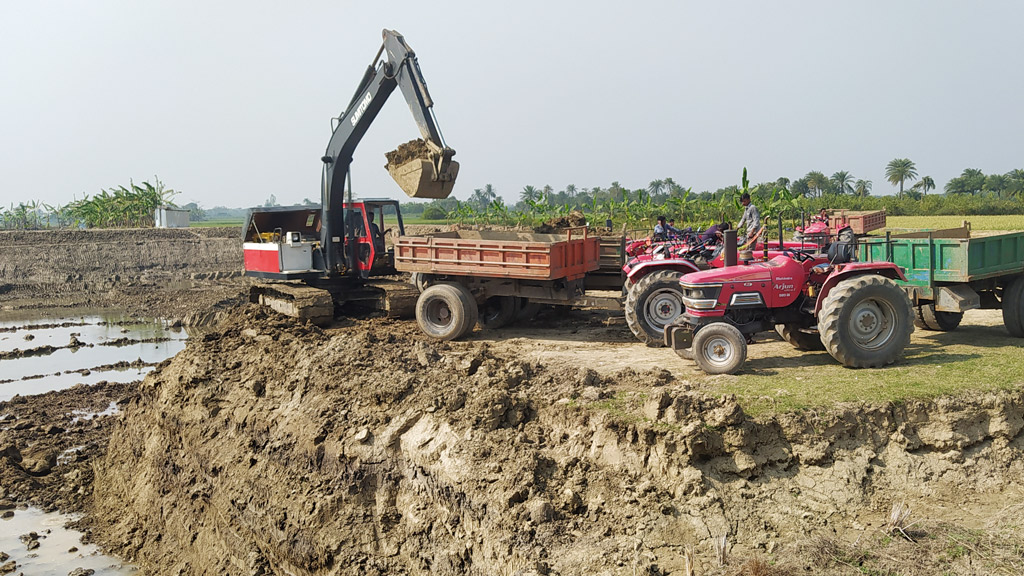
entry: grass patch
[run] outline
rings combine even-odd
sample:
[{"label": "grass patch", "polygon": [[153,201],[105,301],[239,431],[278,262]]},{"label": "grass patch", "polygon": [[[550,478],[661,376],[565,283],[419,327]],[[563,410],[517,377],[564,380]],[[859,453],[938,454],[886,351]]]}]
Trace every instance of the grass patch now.
[{"label": "grass patch", "polygon": [[969,221],[973,230],[1000,230],[1007,231],[1024,230],[1024,215],[986,215],[982,216],[886,216],[887,228],[937,229],[956,228],[961,226],[964,220]]},{"label": "grass patch", "polygon": [[244,224],[244,220],[240,218],[238,219],[218,219],[190,222],[189,227],[237,227],[241,228]]},{"label": "grass patch", "polygon": [[881,369],[851,369],[842,366],[825,352],[801,353],[776,340],[751,345],[747,362],[742,372],[735,376],[699,376],[714,393],[734,393],[746,412],[753,415],[775,412],[785,412],[831,406],[838,402],[898,403],[910,399],[923,399],[952,394],[1020,388],[1024,383],[1024,351],[1019,340],[1009,336],[1001,325],[971,325],[973,317],[988,321],[1000,317],[998,311],[969,312],[963,325],[951,333],[916,331],[903,360]]}]

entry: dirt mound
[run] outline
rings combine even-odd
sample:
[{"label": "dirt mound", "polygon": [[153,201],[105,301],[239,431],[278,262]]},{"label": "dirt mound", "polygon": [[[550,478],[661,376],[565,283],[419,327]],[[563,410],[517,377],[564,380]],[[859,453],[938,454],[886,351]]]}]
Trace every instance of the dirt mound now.
[{"label": "dirt mound", "polygon": [[[146,378],[139,395],[125,405],[105,459],[96,467],[93,537],[162,574],[681,574],[689,546],[704,574],[717,570],[711,543],[725,538],[730,555],[770,554],[805,573],[830,573],[828,565],[798,551],[811,535],[852,539],[879,527],[896,499],[953,510],[967,498],[1003,505],[1024,470],[1024,392],[873,407],[849,405],[827,414],[792,414],[761,421],[749,418],[731,397],[708,397],[664,370],[626,370],[606,376],[584,367],[555,369],[512,357],[481,342],[423,343],[413,325],[385,319],[353,320],[327,331],[249,308],[207,336],[190,340],[187,350]],[[644,393],[617,393],[622,384],[644,385]]]},{"label": "dirt mound", "polygon": [[567,215],[551,219],[534,228],[534,231],[538,233],[555,233],[567,228],[574,227],[587,226],[587,221],[586,217],[582,212],[574,210]]},{"label": "dirt mound", "polygon": [[401,144],[398,148],[389,152],[385,153],[387,161],[386,167],[396,167],[412,160],[421,159],[429,160],[431,156],[432,150],[426,141],[422,139],[417,139]]}]

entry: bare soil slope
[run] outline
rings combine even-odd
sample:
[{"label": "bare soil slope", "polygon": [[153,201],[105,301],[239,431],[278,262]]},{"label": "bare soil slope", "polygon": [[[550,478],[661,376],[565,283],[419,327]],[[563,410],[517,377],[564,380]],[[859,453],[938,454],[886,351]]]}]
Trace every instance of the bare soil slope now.
[{"label": "bare soil slope", "polygon": [[[833,411],[751,419],[731,397],[709,397],[667,372],[548,364],[486,342],[424,343],[412,323],[378,319],[348,321],[327,331],[248,308],[147,377],[137,397],[128,402],[96,473],[92,536],[158,574],[681,574],[691,546],[701,573],[720,573],[711,543],[724,537],[729,556],[772,558],[774,570],[824,574],[859,568],[839,547],[877,532],[895,501],[908,501],[919,518],[984,529],[993,515],[1024,497],[1019,479],[1024,471],[1024,392],[1014,391],[885,406],[844,405]],[[991,555],[923,555],[918,547],[897,568],[905,574],[976,573]],[[810,540],[828,543],[827,562],[805,548]]]}]

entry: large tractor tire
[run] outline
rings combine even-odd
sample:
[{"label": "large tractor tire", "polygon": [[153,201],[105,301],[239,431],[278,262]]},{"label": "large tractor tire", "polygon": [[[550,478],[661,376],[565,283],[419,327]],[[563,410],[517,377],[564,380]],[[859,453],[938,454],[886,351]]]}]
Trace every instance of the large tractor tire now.
[{"label": "large tractor tire", "polygon": [[797,324],[777,324],[775,328],[777,332],[783,340],[789,343],[798,350],[805,351],[824,351],[825,347],[821,340],[820,335],[814,330],[803,329]]},{"label": "large tractor tire", "polygon": [[956,329],[962,321],[963,316],[963,312],[949,312],[939,311],[934,308],[934,304],[918,305],[915,310],[915,326],[924,330],[937,331],[950,331]]},{"label": "large tractor tire", "polygon": [[479,324],[482,329],[495,329],[503,327],[514,321],[519,312],[519,306],[520,298],[513,296],[493,296],[484,301],[480,308]]},{"label": "large tractor tire", "polygon": [[1024,277],[1018,277],[1011,282],[1003,292],[1002,301],[1002,309],[1004,324],[1011,336],[1018,338],[1024,338]]},{"label": "large tractor tire", "polygon": [[470,332],[477,321],[478,314],[477,307],[470,294],[467,302],[468,289],[456,284],[437,284],[426,288],[417,300],[415,313],[418,324],[423,332],[432,338],[440,340],[453,340]]},{"label": "large tractor tire", "polygon": [[715,322],[702,328],[695,334],[691,350],[693,359],[701,370],[709,374],[735,374],[742,366],[746,359],[747,349],[746,339],[737,328],[724,322]]},{"label": "large tractor tire", "polygon": [[683,293],[679,280],[683,274],[674,270],[661,270],[645,276],[629,289],[625,303],[625,316],[628,327],[636,337],[650,347],[664,347],[664,328],[673,320],[684,312]]},{"label": "large tractor tire", "polygon": [[821,340],[828,352],[838,361],[848,367],[859,368],[875,368],[893,363],[901,356],[910,340],[913,329],[913,307],[906,293],[892,281],[879,275],[860,275],[840,281],[827,295],[819,312],[818,325]]}]

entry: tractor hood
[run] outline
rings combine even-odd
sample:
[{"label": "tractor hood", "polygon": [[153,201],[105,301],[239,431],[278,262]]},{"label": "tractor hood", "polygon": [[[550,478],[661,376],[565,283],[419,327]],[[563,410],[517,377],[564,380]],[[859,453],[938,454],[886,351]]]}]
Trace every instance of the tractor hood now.
[{"label": "tractor hood", "polygon": [[744,265],[740,265],[722,268],[715,268],[685,275],[681,281],[686,285],[690,285],[738,283],[770,282],[772,265],[770,261]]}]

